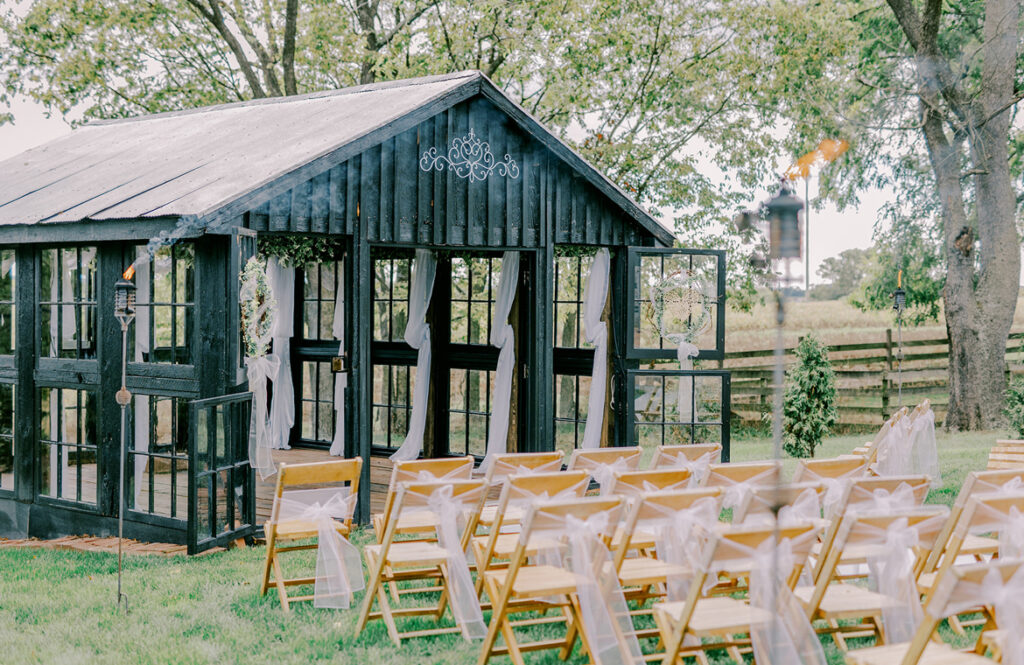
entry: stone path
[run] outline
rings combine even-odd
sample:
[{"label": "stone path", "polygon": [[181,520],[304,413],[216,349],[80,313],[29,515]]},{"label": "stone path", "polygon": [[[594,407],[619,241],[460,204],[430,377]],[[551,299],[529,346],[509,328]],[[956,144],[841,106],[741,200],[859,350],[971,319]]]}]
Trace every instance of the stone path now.
[{"label": "stone path", "polygon": [[[0,538],[0,548],[9,547],[66,550],[109,553],[117,554],[118,539],[114,537],[66,536],[57,539],[45,540],[31,538],[27,539],[10,540]],[[155,555],[164,556],[187,555],[187,549],[185,545],[181,545],[165,543],[149,543],[126,539],[123,542],[123,553],[133,555]],[[214,548],[202,553],[224,552],[225,548]]]}]

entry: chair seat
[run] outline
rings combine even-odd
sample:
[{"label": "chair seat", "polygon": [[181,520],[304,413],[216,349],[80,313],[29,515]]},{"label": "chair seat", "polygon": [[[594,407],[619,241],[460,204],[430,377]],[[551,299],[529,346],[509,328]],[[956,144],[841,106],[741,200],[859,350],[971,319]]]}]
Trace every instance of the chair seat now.
[{"label": "chair seat", "polygon": [[[771,613],[752,607],[742,600],[724,597],[699,598],[686,631],[700,637],[720,636],[738,633],[748,633],[752,625],[759,625],[767,623],[771,620]],[[679,602],[654,603],[653,609],[667,626],[674,626],[680,621],[686,602]]]},{"label": "chair seat", "polygon": [[968,535],[964,540],[959,553],[962,555],[985,555],[997,553],[999,548],[998,540],[990,537],[975,535]]},{"label": "chair seat", "polygon": [[[316,537],[319,532],[319,526],[318,522],[310,520],[287,520],[285,521],[279,521],[274,528],[278,539],[284,539],[295,540]],[[348,535],[350,529],[340,521],[332,520],[334,527],[340,535]],[[264,527],[265,533],[269,533],[271,526],[269,522]]]},{"label": "chair seat", "polygon": [[[415,534],[434,533],[438,522],[436,515],[428,511],[416,511],[400,515],[396,526],[396,534]],[[384,514],[376,514],[372,516],[372,524],[379,537],[384,537]]]},{"label": "chair seat", "polygon": [[[502,524],[518,524],[522,519],[526,512],[522,507],[514,505],[508,505],[502,516]],[[498,505],[494,504],[484,506],[480,514],[479,523],[484,526],[490,526],[494,524],[497,518],[497,513]]]},{"label": "chair seat", "polygon": [[[652,549],[656,546],[654,534],[646,532],[641,529],[635,529],[630,539],[630,548],[635,550],[642,549]],[[612,540],[611,549],[614,550],[618,549],[621,545],[623,537],[623,529],[620,525],[616,530]]]},{"label": "chair seat", "polygon": [[[569,594],[575,592],[579,580],[578,576],[571,572],[555,566],[541,565],[521,567],[518,571],[512,590],[513,597],[538,597]],[[499,587],[504,587],[508,573],[508,569],[488,570],[485,575],[494,580]]]},{"label": "chair seat", "polygon": [[694,573],[688,568],[651,558],[639,557],[624,559],[620,568],[619,576],[622,586],[642,586],[665,582],[669,576],[679,575],[689,577]]},{"label": "chair seat", "polygon": [[[866,563],[869,556],[883,551],[884,546],[879,544],[869,544],[865,545],[851,545],[844,548],[841,554],[839,565],[849,565]],[[820,558],[822,545],[820,542],[813,545],[811,551],[811,556],[816,559]]]},{"label": "chair seat", "polygon": [[[905,643],[852,650],[846,654],[846,664],[851,665],[900,665],[909,646]],[[945,644],[930,642],[921,657],[917,662],[921,665],[992,665],[993,661],[984,657],[955,650]]]},{"label": "chair seat", "polygon": [[[840,583],[829,585],[817,610],[821,618],[830,619],[852,619],[880,615],[883,608],[893,605],[896,601],[890,597],[856,585]],[[814,587],[807,586],[795,588],[794,593],[801,604],[807,607],[813,594]]]},{"label": "chair seat", "polygon": [[[446,550],[433,541],[400,541],[392,543],[388,551],[386,563],[393,567],[401,568],[431,566],[438,565],[446,561],[448,557]],[[368,545],[366,551],[373,560],[379,560],[381,545]]]},{"label": "chair seat", "polygon": [[[502,533],[496,538],[492,557],[503,560],[509,559],[514,553],[518,547],[520,535],[516,533]],[[549,548],[563,548],[564,545],[554,540],[538,538],[532,538],[526,553],[529,557],[541,550]],[[473,540],[482,550],[487,544],[489,536],[476,536]]]}]

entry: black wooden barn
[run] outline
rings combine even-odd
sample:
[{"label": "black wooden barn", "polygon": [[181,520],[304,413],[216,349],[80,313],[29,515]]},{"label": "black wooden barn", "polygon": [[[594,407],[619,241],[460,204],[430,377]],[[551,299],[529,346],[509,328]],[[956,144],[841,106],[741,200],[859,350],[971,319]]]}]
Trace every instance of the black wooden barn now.
[{"label": "black wooden barn", "polygon": [[[326,454],[334,427],[334,371],[347,372],[343,426],[345,456],[384,457],[400,445],[409,421],[417,352],[404,341],[412,254],[419,247],[434,250],[438,266],[430,308],[432,362],[424,448],[425,456],[484,454],[498,350],[488,343],[503,252],[518,252],[520,266],[511,315],[516,357],[508,435],[508,450],[572,449],[582,438],[594,350],[582,332],[583,293],[595,248],[611,249],[610,287],[603,317],[609,324],[609,391],[601,445],[649,445],[717,439],[728,453],[727,372],[679,369],[674,342],[651,327],[648,286],[671,274],[701,275],[707,319],[695,341],[701,360],[723,357],[724,254],[715,250],[672,250],[673,234],[478,72],[469,72],[91,124],[0,164],[0,536],[116,533],[119,473],[125,472],[126,536],[189,544],[194,551],[246,534],[256,524],[256,486],[247,456],[249,400],[239,324],[239,273],[259,241],[271,236],[322,237],[340,249],[296,266],[291,362],[296,416],[287,441],[307,458]],[[121,333],[113,311],[114,283],[161,233],[167,242],[138,274],[139,314],[129,338],[127,385],[136,398],[127,425],[129,456],[123,471],[119,468]],[[444,160],[461,143],[485,156],[470,175]],[[365,520],[370,513],[371,464],[365,464],[358,515]],[[681,414],[669,398],[684,381],[694,405]],[[331,328],[335,303],[343,304],[344,354]]]}]

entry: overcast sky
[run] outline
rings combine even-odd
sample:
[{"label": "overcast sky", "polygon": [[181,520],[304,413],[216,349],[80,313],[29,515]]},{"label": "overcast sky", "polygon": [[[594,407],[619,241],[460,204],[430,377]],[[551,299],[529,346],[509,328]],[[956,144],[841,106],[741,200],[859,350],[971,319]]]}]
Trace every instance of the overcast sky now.
[{"label": "overcast sky", "polygon": [[[811,283],[820,281],[815,272],[823,259],[837,255],[847,248],[865,248],[871,245],[873,228],[879,209],[886,203],[889,193],[874,190],[863,193],[858,208],[838,212],[830,204],[820,211],[812,211],[810,221],[810,237]],[[11,109],[15,117],[15,124],[0,126],[0,161],[37,145],[44,143],[71,131],[67,123],[57,117],[47,118],[44,109],[40,106],[24,99],[14,101]],[[812,199],[816,192],[816,177],[812,177],[810,185]],[[797,194],[803,198],[803,183],[799,184]]]}]

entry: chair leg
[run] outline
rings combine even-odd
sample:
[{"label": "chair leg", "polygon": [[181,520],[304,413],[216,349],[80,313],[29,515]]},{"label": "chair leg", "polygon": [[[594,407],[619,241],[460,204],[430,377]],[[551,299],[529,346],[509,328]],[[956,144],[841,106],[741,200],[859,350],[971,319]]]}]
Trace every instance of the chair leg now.
[{"label": "chair leg", "polygon": [[567,604],[561,606],[561,610],[566,620],[566,635],[565,642],[559,653],[560,660],[566,661],[570,657],[579,631],[572,609],[571,600],[567,598]]},{"label": "chair leg", "polygon": [[275,555],[272,562],[277,590],[283,608],[286,612],[290,611],[290,606],[286,587],[284,583],[285,578],[280,563],[279,556]]},{"label": "chair leg", "polygon": [[271,526],[267,546],[267,550],[260,592],[261,596],[267,594],[271,572],[272,562],[275,557],[276,537],[276,530]]},{"label": "chair leg", "polygon": [[827,622],[830,628],[835,629],[835,630],[832,634],[832,638],[838,649],[845,653],[849,649],[845,638],[840,631],[838,621],[834,619],[828,619]]},{"label": "chair leg", "polygon": [[487,634],[482,644],[480,653],[477,661],[478,665],[486,665],[490,659],[499,631],[503,632],[503,624],[507,619],[504,614],[508,604],[508,600],[502,597],[502,591],[493,580],[485,577],[485,585],[492,604],[492,614]]}]

